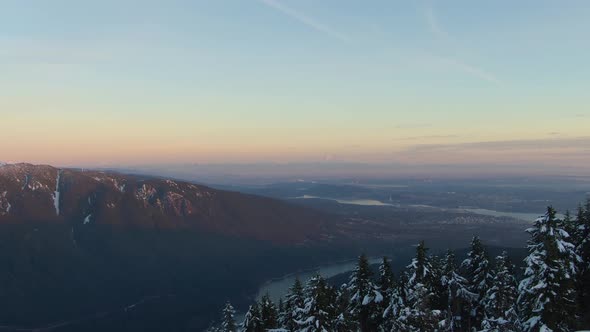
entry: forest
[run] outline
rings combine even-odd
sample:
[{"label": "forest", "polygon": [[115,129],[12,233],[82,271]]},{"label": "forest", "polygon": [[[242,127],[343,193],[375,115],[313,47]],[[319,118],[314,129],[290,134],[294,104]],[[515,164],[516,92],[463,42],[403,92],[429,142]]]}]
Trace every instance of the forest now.
[{"label": "forest", "polygon": [[443,255],[431,255],[423,240],[416,248],[415,257],[400,275],[394,276],[389,258],[384,256],[377,273],[373,273],[366,255],[361,255],[348,283],[335,287],[318,274],[304,283],[297,279],[280,303],[273,303],[268,295],[251,304],[242,322],[236,322],[234,307],[228,302],[221,311],[220,321],[207,330],[211,332],[251,332],[274,331],[306,332],[359,331],[363,332],[466,331],[489,331],[564,332],[590,328],[590,199],[584,205],[580,205],[574,215],[567,212],[559,219],[553,207],[548,207],[544,216],[538,218],[526,232],[530,235],[527,257],[517,267],[506,251],[494,258],[489,257],[485,246],[477,235],[473,237],[467,257],[461,260],[450,249]]}]

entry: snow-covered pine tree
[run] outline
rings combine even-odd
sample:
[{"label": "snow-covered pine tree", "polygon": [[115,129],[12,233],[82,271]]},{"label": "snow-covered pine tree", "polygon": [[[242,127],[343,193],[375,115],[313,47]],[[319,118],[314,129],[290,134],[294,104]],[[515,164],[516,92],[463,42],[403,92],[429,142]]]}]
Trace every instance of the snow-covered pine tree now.
[{"label": "snow-covered pine tree", "polygon": [[303,307],[297,310],[299,314],[296,322],[297,326],[294,332],[332,332],[334,329],[332,325],[336,316],[334,304],[335,302],[335,291],[326,283],[325,279],[318,274],[310,279],[305,288],[305,298]]},{"label": "snow-covered pine tree", "polygon": [[396,288],[398,297],[400,298],[400,302],[407,303],[408,295],[407,297],[409,277],[410,278],[408,270],[406,266],[406,270],[401,273]]},{"label": "snow-covered pine tree", "polygon": [[278,327],[278,311],[276,306],[270,298],[268,293],[261,298],[259,306],[260,306],[260,313],[261,325],[263,329],[273,329]]},{"label": "snow-covered pine tree", "polygon": [[406,307],[400,310],[400,314],[396,318],[403,327],[397,327],[409,331],[434,331],[438,324],[440,311],[432,309],[432,301],[435,295],[433,290],[435,281],[433,280],[432,267],[428,253],[423,240],[416,249],[416,256],[408,267],[408,272],[409,278],[406,287]]},{"label": "snow-covered pine tree", "polygon": [[518,316],[516,308],[516,301],[518,296],[517,283],[514,273],[514,267],[510,260],[505,250],[501,255],[496,258],[495,272],[491,288],[487,292],[482,301],[485,309],[485,316],[482,325],[483,331],[488,332],[500,331],[505,332],[517,332],[521,330],[519,325]]},{"label": "snow-covered pine tree", "polygon": [[408,275],[407,277],[407,271],[400,275],[398,282],[393,289],[390,296],[388,307],[384,310],[382,323],[380,327],[380,331],[387,332],[408,331],[407,320],[406,318],[409,317],[409,309],[406,302],[407,296],[406,297]]},{"label": "snow-covered pine tree", "polygon": [[262,325],[260,314],[260,309],[258,303],[254,302],[249,308],[248,312],[246,313],[245,318],[242,324],[242,332],[264,332]]},{"label": "snow-covered pine tree", "polygon": [[279,325],[284,328],[290,331],[294,331],[296,329],[297,325],[295,321],[297,320],[298,310],[303,307],[304,303],[304,291],[303,286],[300,280],[296,278],[295,282],[290,288],[286,296],[283,309],[279,317]]},{"label": "snow-covered pine tree", "polygon": [[359,327],[361,332],[375,331],[382,317],[380,308],[380,304],[383,300],[383,296],[376,285],[372,282],[372,274],[367,257],[361,254],[357,266],[353,272],[350,280],[348,289],[351,297],[349,311],[353,319],[359,323]]},{"label": "snow-covered pine tree", "polygon": [[[590,255],[590,212],[586,209],[590,209],[590,200],[589,198],[585,208],[582,204],[579,204],[575,220],[574,221],[575,227],[575,231],[573,235],[569,234],[572,236],[572,241],[576,246],[576,251],[584,261],[584,253],[585,249],[589,251]],[[586,244],[589,248],[583,248]]]},{"label": "snow-covered pine tree", "polygon": [[430,258],[432,269],[431,276],[433,284],[432,289],[434,295],[431,301],[431,308],[438,310],[444,310],[447,308],[446,303],[447,299],[445,295],[445,288],[442,283],[443,269],[444,262],[441,258],[436,255],[431,255]]},{"label": "snow-covered pine tree", "polygon": [[379,267],[379,278],[378,285],[382,295],[390,295],[395,286],[395,278],[392,270],[391,265],[387,257],[383,257],[382,261]]},{"label": "snow-covered pine tree", "polygon": [[456,258],[453,251],[448,250],[443,260],[441,270],[442,270],[441,283],[443,287],[442,295],[446,298],[445,303],[446,307],[443,313],[444,318],[439,324],[439,328],[444,331],[449,331],[451,332],[468,330],[468,325],[472,304],[477,295],[469,291],[469,284],[467,280],[460,275],[456,263]]},{"label": "snow-covered pine tree", "polygon": [[[379,277],[377,285],[381,294],[383,297],[383,301],[379,305],[378,311],[379,316],[377,322],[378,326],[386,325],[385,318],[383,314],[389,306],[391,301],[392,296],[395,288],[395,278],[389,261],[387,257],[383,257],[382,261],[379,267]],[[390,328],[385,327],[386,331],[389,332]]]},{"label": "snow-covered pine tree", "polygon": [[279,301],[277,308],[278,311],[277,322],[279,326],[282,326],[282,321],[284,317],[285,309],[284,301],[283,298],[280,298]]},{"label": "snow-covered pine tree", "polygon": [[281,299],[280,297],[279,302],[277,306],[279,313],[283,311],[284,309],[284,302],[282,298]]},{"label": "snow-covered pine tree", "polygon": [[567,210],[564,215],[563,219],[561,221],[562,228],[568,233],[570,237],[569,239],[572,244],[576,245],[578,242],[577,235],[578,237],[578,233],[577,226],[578,228],[577,222],[574,218],[573,219],[569,210]]},{"label": "snow-covered pine tree", "polygon": [[350,295],[347,284],[343,284],[340,288],[337,293],[335,307],[335,313],[336,317],[333,323],[334,331],[339,332],[346,332],[353,331],[355,325],[351,318],[348,308],[350,304]]},{"label": "snow-covered pine tree", "polygon": [[531,236],[528,247],[530,253],[525,259],[526,267],[523,279],[518,286],[519,294],[518,301],[521,323],[525,332],[547,331],[562,332],[571,331],[575,318],[575,306],[576,294],[574,285],[577,271],[576,262],[579,258],[575,251],[575,246],[569,242],[569,236],[556,217],[556,212],[552,207],[548,207],[546,215],[536,220],[533,227],[526,230]]},{"label": "snow-covered pine tree", "polygon": [[480,329],[484,317],[485,311],[481,301],[491,286],[493,278],[492,272],[489,259],[486,250],[478,236],[474,236],[471,242],[471,248],[467,258],[463,261],[461,266],[466,270],[465,277],[469,282],[469,291],[477,295],[472,304],[470,318],[468,323],[469,329],[473,328]]},{"label": "snow-covered pine tree", "polygon": [[578,311],[580,314],[581,327],[590,328],[590,199],[588,199],[584,208],[580,203],[575,222],[576,227],[575,238],[576,252],[580,258],[578,265],[577,287],[578,297]]},{"label": "snow-covered pine tree", "polygon": [[222,322],[221,331],[226,332],[236,332],[237,328],[235,320],[235,310],[229,301],[227,301],[225,306],[222,312],[222,318],[223,318]]}]

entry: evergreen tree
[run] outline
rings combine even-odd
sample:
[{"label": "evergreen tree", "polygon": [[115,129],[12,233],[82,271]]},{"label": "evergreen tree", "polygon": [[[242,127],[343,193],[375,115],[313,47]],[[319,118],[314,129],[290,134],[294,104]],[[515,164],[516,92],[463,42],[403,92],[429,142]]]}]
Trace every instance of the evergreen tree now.
[{"label": "evergreen tree", "polygon": [[260,313],[261,325],[263,329],[273,329],[278,327],[278,311],[276,305],[272,301],[268,293],[261,298],[260,305]]},{"label": "evergreen tree", "polygon": [[482,243],[478,237],[474,236],[471,242],[471,248],[467,258],[463,261],[462,266],[466,271],[465,277],[469,282],[469,291],[477,295],[472,304],[472,308],[468,323],[468,329],[475,328],[480,330],[485,313],[482,303],[483,298],[492,284],[493,277],[488,256]]},{"label": "evergreen tree", "polygon": [[498,331],[507,332],[511,331],[515,332],[520,330],[518,323],[518,317],[515,304],[518,296],[517,283],[514,274],[514,267],[509,258],[507,252],[504,251],[501,255],[496,258],[496,269],[492,286],[487,292],[483,300],[483,304],[485,308],[485,317],[482,326],[484,331]]},{"label": "evergreen tree", "polygon": [[382,261],[379,267],[379,278],[377,286],[380,292],[383,297],[383,301],[379,304],[378,308],[379,314],[377,321],[377,325],[382,327],[381,329],[389,332],[390,328],[385,325],[389,325],[384,321],[387,319],[383,314],[387,309],[390,305],[391,300],[395,287],[395,278],[389,262],[387,258],[383,257]]},{"label": "evergreen tree", "polygon": [[278,312],[280,313],[284,311],[284,302],[282,298],[279,299],[278,308]]},{"label": "evergreen tree", "polygon": [[381,293],[385,296],[390,295],[395,286],[395,278],[391,266],[387,257],[383,257],[382,261],[379,267],[379,280],[378,285]]},{"label": "evergreen tree", "polygon": [[279,325],[284,328],[290,331],[294,331],[297,326],[296,321],[298,314],[299,309],[303,308],[304,304],[304,290],[301,281],[297,278],[294,283],[291,287],[288,292],[284,303],[284,307],[279,318]]},{"label": "evergreen tree", "polygon": [[236,324],[234,316],[235,316],[235,310],[229,301],[228,301],[225,306],[222,312],[222,316],[223,318],[222,323],[222,327],[221,331],[224,332],[236,332],[237,330]]},{"label": "evergreen tree", "polygon": [[398,282],[393,289],[391,293],[388,306],[384,311],[382,316],[383,320],[381,326],[381,331],[387,332],[392,331],[406,331],[410,328],[407,325],[407,318],[409,315],[406,299],[407,283],[408,278],[407,272],[401,274]]},{"label": "evergreen tree", "polygon": [[305,298],[303,307],[298,310],[298,318],[296,321],[297,326],[295,332],[329,332],[333,331],[333,323],[336,316],[334,304],[336,298],[335,293],[326,283],[324,279],[319,274],[310,279],[305,289]]},{"label": "evergreen tree", "polygon": [[549,206],[547,212],[544,217],[536,219],[533,227],[526,230],[531,236],[529,243],[529,254],[525,260],[526,266],[524,279],[520,283],[518,288],[519,292],[518,302],[524,331],[570,331],[573,326],[576,296],[575,292],[576,262],[579,258],[575,252],[575,246],[569,242],[569,236],[557,219],[555,210]]},{"label": "evergreen tree", "polygon": [[431,308],[438,310],[445,310],[447,307],[447,297],[445,293],[446,287],[442,284],[443,270],[444,261],[437,256],[433,254],[430,258],[432,269],[431,276],[433,284],[432,285],[432,290],[434,295],[431,301]]},{"label": "evergreen tree", "polygon": [[258,303],[254,302],[249,308],[248,312],[246,313],[244,321],[242,325],[243,332],[264,332],[264,327],[263,329],[262,324],[260,310]]},{"label": "evergreen tree", "polygon": [[577,220],[573,219],[569,210],[564,214],[564,217],[562,221],[561,220],[562,227],[568,234],[570,236],[569,241],[570,242],[575,245],[579,242],[578,239],[578,229]]},{"label": "evergreen tree", "polygon": [[433,331],[438,325],[438,319],[440,315],[440,311],[433,309],[432,305],[434,297],[434,284],[431,261],[427,254],[427,250],[423,240],[418,246],[416,250],[416,256],[408,267],[409,278],[406,287],[406,306],[400,310],[400,313],[397,318],[401,324],[398,328],[409,331]]},{"label": "evergreen tree", "polygon": [[354,330],[355,325],[348,310],[350,303],[350,295],[347,284],[343,284],[337,293],[335,308],[336,317],[333,323],[334,331],[339,332],[348,332]]},{"label": "evergreen tree", "polygon": [[469,284],[467,280],[458,273],[454,251],[448,250],[443,261],[441,271],[442,269],[441,285],[443,286],[442,295],[446,297],[445,304],[446,306],[444,314],[444,318],[439,325],[441,330],[454,332],[455,331],[465,331],[469,330],[469,320],[472,304],[477,295],[469,291]]},{"label": "evergreen tree", "polygon": [[578,296],[578,312],[580,313],[581,327],[590,327],[590,199],[588,199],[585,208],[581,205],[579,206],[575,222],[576,227],[575,236],[575,240],[576,252],[580,258],[578,265],[578,273],[576,285]]},{"label": "evergreen tree", "polygon": [[375,331],[382,316],[380,309],[380,304],[383,300],[383,296],[379,291],[377,286],[372,281],[372,274],[367,257],[361,254],[357,266],[353,272],[349,284],[349,291],[351,295],[349,311],[354,320],[357,321],[362,332]]},{"label": "evergreen tree", "polygon": [[277,322],[280,327],[283,328],[283,324],[282,323],[284,318],[285,312],[285,305],[282,297],[279,300],[278,307],[278,311]]},{"label": "evergreen tree", "polygon": [[400,275],[396,289],[397,290],[397,294],[400,300],[400,302],[407,303],[407,295],[409,278],[410,278],[408,271],[406,266],[406,271],[405,271]]}]

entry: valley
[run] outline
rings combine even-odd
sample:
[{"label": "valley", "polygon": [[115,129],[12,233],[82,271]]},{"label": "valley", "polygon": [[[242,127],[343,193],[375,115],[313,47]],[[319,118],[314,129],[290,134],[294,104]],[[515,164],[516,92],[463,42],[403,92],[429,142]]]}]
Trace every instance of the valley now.
[{"label": "valley", "polygon": [[1,300],[0,322],[5,331],[43,328],[47,331],[101,331],[107,328],[114,331],[159,331],[165,326],[180,330],[200,330],[216,320],[218,310],[228,298],[241,312],[248,308],[246,304],[268,292],[274,300],[283,295],[296,276],[305,279],[318,270],[327,277],[336,277],[349,272],[353,261],[361,252],[377,259],[385,255],[393,258],[398,269],[408,263],[416,243],[424,239],[433,250],[462,249],[474,234],[479,234],[488,245],[507,248],[522,248],[526,240],[524,214],[441,207],[418,203],[422,198],[417,194],[408,205],[391,199],[379,200],[379,190],[402,190],[403,186],[384,186],[368,195],[364,187],[302,183],[273,185],[267,188],[230,188],[240,192],[196,184],[172,178],[78,169],[65,169],[27,164],[7,164],[0,167],[0,261],[5,268],[0,273],[2,283]]}]

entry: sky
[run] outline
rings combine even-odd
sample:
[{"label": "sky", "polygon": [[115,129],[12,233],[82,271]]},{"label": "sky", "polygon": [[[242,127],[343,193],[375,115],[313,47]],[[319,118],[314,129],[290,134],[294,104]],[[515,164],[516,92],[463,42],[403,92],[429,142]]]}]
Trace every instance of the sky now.
[{"label": "sky", "polygon": [[125,0],[79,1],[3,0],[0,4],[0,160],[78,166],[135,165],[189,163],[350,163],[422,165],[540,165],[558,172],[561,167],[587,169],[590,158],[590,1],[348,1],[288,0],[144,1]]}]

